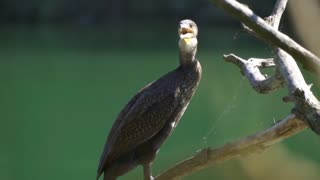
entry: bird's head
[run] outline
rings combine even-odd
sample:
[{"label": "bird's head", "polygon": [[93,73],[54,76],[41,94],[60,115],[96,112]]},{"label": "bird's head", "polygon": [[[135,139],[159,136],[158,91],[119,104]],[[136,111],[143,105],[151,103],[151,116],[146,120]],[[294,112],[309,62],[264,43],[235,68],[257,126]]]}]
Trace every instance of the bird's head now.
[{"label": "bird's head", "polygon": [[178,34],[180,38],[179,41],[179,45],[180,51],[181,53],[187,55],[191,55],[193,59],[195,54],[196,53],[198,41],[197,42],[198,28],[194,21],[187,19],[180,21],[178,29]]},{"label": "bird's head", "polygon": [[180,37],[180,39],[191,38],[196,38],[198,34],[198,28],[195,22],[191,20],[187,19],[180,21],[178,31],[178,33]]}]

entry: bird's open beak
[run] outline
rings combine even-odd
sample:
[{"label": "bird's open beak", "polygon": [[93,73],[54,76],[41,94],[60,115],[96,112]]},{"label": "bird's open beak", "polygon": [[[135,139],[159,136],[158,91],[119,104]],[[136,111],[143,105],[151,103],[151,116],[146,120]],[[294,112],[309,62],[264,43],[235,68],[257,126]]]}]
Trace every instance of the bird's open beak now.
[{"label": "bird's open beak", "polygon": [[190,24],[180,24],[179,31],[179,35],[181,39],[188,38],[192,37],[194,33],[193,29],[188,25]]},{"label": "bird's open beak", "polygon": [[193,30],[191,28],[187,27],[180,27],[180,35],[184,35],[188,33],[193,33]]}]

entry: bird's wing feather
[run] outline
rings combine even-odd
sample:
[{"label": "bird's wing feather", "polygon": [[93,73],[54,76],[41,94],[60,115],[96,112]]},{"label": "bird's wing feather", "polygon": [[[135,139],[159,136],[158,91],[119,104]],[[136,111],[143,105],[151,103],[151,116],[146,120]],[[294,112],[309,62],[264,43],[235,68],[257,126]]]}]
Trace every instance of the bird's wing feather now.
[{"label": "bird's wing feather", "polygon": [[[149,95],[144,96],[134,105],[130,111],[130,115],[126,116],[124,123],[121,124],[121,128],[119,130],[119,135],[115,138],[113,146],[115,150],[114,152],[111,152],[115,158],[126,151],[133,149],[142,143],[150,139],[161,130],[172,114],[175,108],[177,102],[173,99],[175,98],[173,94],[166,94],[165,96]],[[143,103],[147,101],[147,104]]]},{"label": "bird's wing feather", "polygon": [[112,138],[112,135],[119,129],[120,125],[132,107],[136,102],[139,98],[144,90],[148,88],[151,84],[151,83],[147,85],[136,94],[134,96],[127,104],[122,110],[119,114],[114,123],[109,133],[109,137],[107,138],[106,143],[104,147],[104,149],[100,158],[100,160],[97,173],[97,180],[99,177],[102,173],[104,169],[105,164],[107,157],[109,149],[109,145],[108,145]]},{"label": "bird's wing feather", "polygon": [[122,154],[127,152],[133,149],[142,143],[146,141],[152,137],[163,127],[167,120],[171,115],[177,105],[175,100],[176,96],[173,91],[166,91],[162,89],[149,91],[147,87],[133,98],[119,115],[116,121],[111,130],[103,153],[100,162],[98,170],[98,174],[102,173],[105,167],[106,161],[110,161],[117,158]]}]

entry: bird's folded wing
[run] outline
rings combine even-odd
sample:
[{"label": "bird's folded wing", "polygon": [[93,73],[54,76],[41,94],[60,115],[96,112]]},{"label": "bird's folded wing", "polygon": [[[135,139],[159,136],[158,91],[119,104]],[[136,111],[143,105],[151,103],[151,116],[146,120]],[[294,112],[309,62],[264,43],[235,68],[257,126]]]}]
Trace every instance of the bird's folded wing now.
[{"label": "bird's folded wing", "polygon": [[176,102],[175,98],[173,94],[160,95],[150,95],[146,94],[141,96],[133,106],[122,122],[118,130],[117,135],[110,143],[110,150],[109,155],[111,159],[116,158],[121,154],[127,152],[153,137],[156,134],[161,130],[172,114],[172,113],[176,107]]},{"label": "bird's folded wing", "polygon": [[106,141],[103,151],[101,155],[99,164],[97,172],[97,178],[102,174],[107,158],[110,147],[108,144],[110,144],[111,140],[114,139],[114,136],[120,127],[121,124],[130,110],[135,104],[140,97],[146,89],[148,89],[152,83],[150,83],[140,90],[127,104],[122,110],[119,114],[114,123],[109,133],[109,135]]},{"label": "bird's folded wing", "polygon": [[[133,149],[142,143],[148,140],[160,131],[171,116],[177,106],[177,101],[174,93],[166,92],[160,93],[145,93],[139,96],[136,100],[126,112],[121,112],[122,119],[117,119],[118,127],[113,127],[110,134],[106,145],[104,154],[102,155],[98,171],[98,173],[102,173],[106,161],[111,161],[117,158],[122,154],[127,152]],[[127,106],[132,102],[130,101]]]}]

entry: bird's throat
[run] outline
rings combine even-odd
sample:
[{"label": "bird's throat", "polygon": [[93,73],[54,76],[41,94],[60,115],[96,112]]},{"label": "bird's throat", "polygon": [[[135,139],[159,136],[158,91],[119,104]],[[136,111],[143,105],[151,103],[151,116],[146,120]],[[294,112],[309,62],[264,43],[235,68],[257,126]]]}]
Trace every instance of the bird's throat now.
[{"label": "bird's throat", "polygon": [[197,38],[183,38],[179,40],[180,56],[180,63],[181,65],[186,64],[192,63],[194,61],[197,49]]},{"label": "bird's throat", "polygon": [[186,45],[187,45],[191,43],[192,43],[192,38],[184,38],[183,40]]}]

